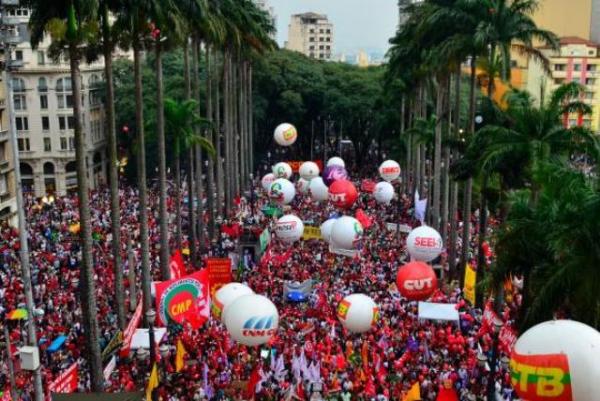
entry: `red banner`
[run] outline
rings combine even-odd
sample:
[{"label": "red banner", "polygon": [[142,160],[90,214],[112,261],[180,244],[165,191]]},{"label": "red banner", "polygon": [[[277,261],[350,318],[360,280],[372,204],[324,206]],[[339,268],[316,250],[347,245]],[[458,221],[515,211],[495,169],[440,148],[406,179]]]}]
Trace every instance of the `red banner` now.
[{"label": "red banner", "polygon": [[[292,169],[293,173],[298,173],[300,166],[305,162],[303,161],[288,161],[285,163],[289,164]],[[314,160],[313,162],[317,164],[321,172],[322,170],[323,172],[323,164],[322,160]]]},{"label": "red banner", "polygon": [[53,382],[48,385],[48,393],[71,393],[76,391],[78,387],[78,366],[76,362],[66,370],[59,375]]},{"label": "red banner", "polygon": [[177,250],[170,258],[169,266],[171,277],[171,279],[177,279],[181,277],[186,275],[186,271],[183,259],[180,250]]},{"label": "red banner", "polygon": [[361,188],[360,186],[361,191],[371,193],[375,190],[376,183],[374,181],[370,180],[363,180],[361,183]]},{"label": "red banner", "polygon": [[571,376],[569,367],[568,356],[564,354],[528,355],[520,355],[515,352],[512,356],[510,363],[511,377],[511,382],[513,387],[521,398],[531,401],[573,401],[571,385]]},{"label": "red banner", "polygon": [[140,299],[131,320],[125,330],[123,336],[123,344],[120,351],[120,357],[127,357],[129,354],[131,342],[135,331],[139,325],[140,321],[141,321],[143,304],[142,300]]},{"label": "red banner", "polygon": [[156,290],[156,303],[158,318],[158,324],[166,324],[170,321],[180,324],[188,323],[195,329],[200,328],[208,318],[210,302],[208,270],[207,268],[179,279],[157,283],[155,286]]},{"label": "red banner", "polygon": [[514,346],[517,340],[517,332],[511,327],[507,326],[503,326],[499,333],[499,343],[502,350],[504,352],[509,356],[511,355]]},{"label": "red banner", "polygon": [[231,265],[231,260],[228,258],[208,258],[207,261],[208,274],[210,285],[210,291],[211,297],[214,297],[215,292],[224,285],[229,283],[233,280],[232,276]]}]

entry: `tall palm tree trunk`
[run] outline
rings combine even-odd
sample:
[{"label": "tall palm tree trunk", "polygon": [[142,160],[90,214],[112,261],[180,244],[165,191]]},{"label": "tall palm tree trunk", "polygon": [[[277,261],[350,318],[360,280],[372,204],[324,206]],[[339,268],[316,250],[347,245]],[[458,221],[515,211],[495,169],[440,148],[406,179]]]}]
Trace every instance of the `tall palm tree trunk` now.
[{"label": "tall palm tree trunk", "polygon": [[[214,241],[215,237],[215,177],[214,158],[207,158],[208,163],[207,178],[208,219],[209,223],[208,229],[209,233],[209,238]],[[211,51],[209,46],[206,46],[206,113],[207,119],[211,125],[207,131],[207,136],[209,141],[213,142],[213,135],[214,127],[212,126],[213,122],[212,81],[212,74]]]},{"label": "tall palm tree trunk", "polygon": [[145,319],[145,312],[152,308],[150,284],[152,280],[150,264],[149,238],[148,221],[147,196],[145,146],[143,102],[142,70],[141,66],[142,58],[140,43],[134,44],[134,67],[136,114],[137,140],[138,151],[137,156],[139,199],[139,212],[140,234],[142,266],[142,286],[144,317]]},{"label": "tall palm tree trunk", "polygon": [[[447,248],[448,230],[449,195],[450,188],[449,177],[450,151],[447,144],[442,144],[442,156],[443,160],[442,173],[442,179],[443,185],[442,194],[441,217],[441,224],[440,224],[443,243]],[[443,111],[444,119],[444,123],[443,130],[447,138],[451,128],[450,98],[451,94],[451,82],[450,75],[447,75],[445,82],[445,94]]]},{"label": "tall palm tree trunk", "polygon": [[[199,242],[198,249],[198,253],[203,251],[205,240],[204,217],[204,194],[203,171],[203,158],[202,151],[199,145],[195,145],[194,147],[196,166],[196,192],[198,200],[197,207],[198,214],[197,225],[197,233]],[[197,115],[201,115],[200,104],[200,81],[199,76],[200,72],[199,67],[201,41],[196,37],[194,37],[192,51],[192,69],[193,73],[192,78],[192,87],[193,97],[197,104]]]},{"label": "tall palm tree trunk", "polygon": [[168,226],[167,193],[166,160],[165,134],[164,111],[164,95],[163,78],[162,57],[161,40],[157,39],[155,45],[155,56],[156,78],[157,90],[156,94],[157,106],[157,132],[159,171],[159,220],[160,242],[160,252],[159,256],[161,275],[163,280],[170,280],[169,259],[169,235]]},{"label": "tall palm tree trunk", "polygon": [[76,165],[77,174],[80,222],[81,229],[80,233],[81,251],[82,256],[80,274],[80,293],[83,327],[85,334],[85,344],[87,360],[90,372],[91,390],[95,392],[102,392],[104,385],[104,381],[99,341],[99,331],[95,290],[92,248],[92,231],[89,204],[88,179],[86,163],[86,146],[82,123],[81,81],[79,51],[75,43],[71,43],[69,47],[71,80],[73,89],[73,108],[75,124],[74,135],[75,139]]},{"label": "tall palm tree trunk", "polygon": [[196,223],[196,217],[194,201],[195,196],[194,163],[194,150],[192,146],[188,150],[188,172],[187,176],[188,182],[188,234],[190,254],[190,262],[193,267],[197,267],[197,246]]},{"label": "tall palm tree trunk", "polygon": [[121,237],[120,214],[119,187],[117,141],[116,135],[115,112],[114,87],[112,61],[112,44],[109,25],[108,9],[105,2],[103,2],[102,21],[103,50],[105,65],[106,97],[106,114],[108,135],[109,157],[108,167],[110,186],[111,225],[112,241],[113,269],[115,280],[115,297],[118,325],[121,330],[125,329],[127,323],[125,314],[124,299],[123,270],[121,255]]},{"label": "tall palm tree trunk", "polygon": [[[215,95],[213,98],[214,106],[214,115],[215,135],[214,142],[216,150],[216,189],[217,195],[216,199],[217,207],[217,212],[219,216],[223,216],[224,197],[225,199],[224,189],[223,152],[223,133],[221,107],[221,85],[224,80],[217,80],[216,85],[214,85]],[[224,67],[222,67],[222,73],[224,73]],[[222,64],[224,64],[224,60],[222,58]],[[216,67],[214,72],[218,71]],[[216,51],[212,53],[216,55]],[[210,78],[213,79],[214,75]]]},{"label": "tall palm tree trunk", "polygon": [[248,127],[249,131],[248,135],[249,145],[249,158],[250,170],[251,172],[255,171],[254,156],[254,120],[253,97],[253,71],[252,64],[248,61]]},{"label": "tall palm tree trunk", "polygon": [[438,92],[436,98],[436,113],[437,121],[435,129],[434,151],[433,164],[434,162],[433,181],[432,217],[433,224],[433,228],[439,231],[440,229],[440,207],[442,187],[441,188],[442,178],[442,149],[443,119],[442,119],[444,108],[446,85],[446,75],[442,74],[438,81]]},{"label": "tall palm tree trunk", "polygon": [[224,169],[225,209],[225,213],[228,218],[231,209],[232,191],[232,180],[233,180],[231,168],[232,165],[231,160],[234,156],[231,151],[231,121],[230,114],[231,110],[230,103],[231,91],[230,89],[231,63],[229,51],[224,54],[224,62],[223,66],[224,70],[223,81],[223,104],[224,126],[224,146],[225,152]]},{"label": "tall palm tree trunk", "polygon": [[[450,208],[449,212],[450,216],[450,241],[446,248],[449,249],[450,276],[456,279],[457,236],[458,224],[457,216],[458,206],[458,194],[459,190],[457,181],[453,180],[452,179],[450,191]],[[461,70],[459,65],[455,75],[453,124],[454,126],[454,136],[457,141],[460,137],[460,115],[461,83]],[[457,154],[453,150],[452,155],[452,159],[453,161]]]},{"label": "tall palm tree trunk", "polygon": [[240,176],[241,184],[240,189],[242,192],[248,180],[248,172],[246,162],[247,158],[246,137],[246,116],[244,103],[245,91],[245,62],[241,61],[239,65],[239,74],[240,78],[238,82],[239,87],[238,104],[239,132],[239,143],[240,165]]}]

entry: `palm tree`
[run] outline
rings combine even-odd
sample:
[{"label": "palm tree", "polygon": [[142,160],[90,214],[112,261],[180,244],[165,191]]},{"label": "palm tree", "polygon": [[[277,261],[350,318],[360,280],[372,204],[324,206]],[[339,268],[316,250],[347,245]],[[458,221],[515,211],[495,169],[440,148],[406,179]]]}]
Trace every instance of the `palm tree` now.
[{"label": "palm tree", "polygon": [[[80,64],[84,54],[85,46],[93,44],[99,33],[96,12],[99,6],[95,0],[69,0],[48,2],[44,0],[27,0],[22,4],[33,11],[30,18],[31,42],[33,49],[43,40],[45,34],[49,33],[53,39],[49,54],[56,59],[67,52],[69,58],[73,98],[73,109],[75,124],[74,130],[79,202],[81,250],[82,254],[80,288],[83,326],[85,333],[87,360],[90,368],[91,390],[100,393],[104,386],[99,340],[99,332],[93,273],[92,238],[91,222],[86,161],[86,147],[82,123],[81,80]],[[97,55],[92,51],[85,53],[90,57]],[[93,50],[93,45],[87,48]]]}]

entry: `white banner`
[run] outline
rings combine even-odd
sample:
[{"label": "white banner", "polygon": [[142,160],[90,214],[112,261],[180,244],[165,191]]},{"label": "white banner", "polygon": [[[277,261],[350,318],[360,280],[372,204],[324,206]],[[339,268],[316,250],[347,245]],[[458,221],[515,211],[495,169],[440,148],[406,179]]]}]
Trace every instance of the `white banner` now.
[{"label": "white banner", "polygon": [[103,374],[105,380],[109,380],[110,377],[116,366],[116,356],[113,355],[112,357],[104,369]]}]

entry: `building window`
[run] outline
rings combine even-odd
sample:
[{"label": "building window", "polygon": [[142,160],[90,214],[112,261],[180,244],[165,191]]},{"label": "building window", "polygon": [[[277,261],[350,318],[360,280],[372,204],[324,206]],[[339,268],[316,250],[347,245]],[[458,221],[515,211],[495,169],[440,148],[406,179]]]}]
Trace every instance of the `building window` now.
[{"label": "building window", "polygon": [[327,34],[331,34],[331,29],[327,29],[326,32]]},{"label": "building window", "polygon": [[321,42],[323,42],[325,40],[324,37],[320,37],[319,40]]},{"label": "building window", "polygon": [[51,150],[51,138],[46,137],[43,139],[44,143],[44,151],[46,152],[50,152]]},{"label": "building window", "polygon": [[309,33],[314,33],[315,32],[314,28],[311,28],[309,31]]},{"label": "building window", "polygon": [[331,38],[329,37],[327,37],[326,40],[326,42],[331,42]]},{"label": "building window", "polygon": [[50,130],[50,126],[49,117],[47,116],[42,116],[41,118],[42,126],[42,130],[44,131],[48,131]]},{"label": "building window", "polygon": [[37,51],[37,57],[38,65],[42,66],[45,65],[45,52],[43,51]]},{"label": "building window", "polygon": [[13,90],[13,97],[14,109],[18,111],[27,110],[26,95],[26,90],[24,80],[19,78],[13,78],[11,83]]},{"label": "building window", "polygon": [[63,150],[67,150],[67,138],[65,137],[60,137],[60,149]]},{"label": "building window", "polygon": [[320,29],[319,33],[323,34],[324,33],[324,29]]},{"label": "building window", "polygon": [[38,80],[38,91],[44,93],[45,93],[48,91],[48,87],[46,78],[44,77],[40,77]]},{"label": "building window", "polygon": [[324,48],[324,45],[320,45],[319,48],[321,50],[325,49]]},{"label": "building window", "polygon": [[592,100],[594,97],[594,93],[592,92],[585,92],[585,99]]},{"label": "building window", "polygon": [[69,150],[74,150],[75,148],[74,137],[69,137]]},{"label": "building window", "polygon": [[326,50],[330,50],[331,46],[330,48],[330,45],[328,45],[324,48],[326,48]]},{"label": "building window", "polygon": [[323,59],[324,58],[324,54],[322,53],[320,53],[319,56],[320,59]]},{"label": "building window", "polygon": [[313,37],[309,37],[309,42],[314,42],[315,40],[315,38]]},{"label": "building window", "polygon": [[29,130],[28,123],[28,117],[16,117],[15,119],[16,127],[17,131],[27,131]]},{"label": "building window", "polygon": [[44,110],[48,109],[48,100],[47,95],[40,95],[40,108]]},{"label": "building window", "polygon": [[593,72],[597,70],[597,65],[593,64],[588,64],[587,67],[587,71]]},{"label": "building window", "polygon": [[574,71],[581,71],[581,64],[574,64]]},{"label": "building window", "polygon": [[[91,106],[101,105],[102,101],[100,94],[101,84],[100,78],[95,73],[89,78],[89,102]],[[83,100],[83,94],[82,97],[82,103],[84,103]]]},{"label": "building window", "polygon": [[5,174],[0,176],[0,195],[4,195],[8,192],[7,179],[7,174],[6,176]]},{"label": "building window", "polygon": [[596,83],[596,79],[594,78],[586,78],[585,84],[588,85],[595,85]]},{"label": "building window", "polygon": [[583,121],[583,126],[587,128],[591,128],[591,120],[587,119],[586,119],[584,120]]},{"label": "building window", "polygon": [[554,66],[554,70],[557,71],[565,71],[566,69],[566,65],[564,64],[555,64]]},{"label": "building window", "polygon": [[314,52],[310,52],[310,56],[311,58],[315,58],[315,53]]},{"label": "building window", "polygon": [[26,151],[30,151],[30,142],[29,138],[18,138],[18,150],[21,152]]},{"label": "building window", "polygon": [[568,124],[569,127],[573,127],[577,125],[577,120],[573,119],[569,119]]},{"label": "building window", "polygon": [[71,78],[62,78],[57,81],[56,88],[57,100],[59,109],[72,108],[73,106],[73,100]]},{"label": "building window", "polygon": [[19,61],[23,61],[23,51],[21,50],[16,50],[15,53],[15,60]]}]

